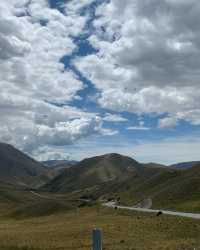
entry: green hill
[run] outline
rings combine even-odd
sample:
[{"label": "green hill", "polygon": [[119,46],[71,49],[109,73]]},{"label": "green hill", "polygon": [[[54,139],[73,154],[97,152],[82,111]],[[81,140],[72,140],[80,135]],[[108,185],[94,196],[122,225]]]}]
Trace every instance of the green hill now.
[{"label": "green hill", "polygon": [[[152,200],[152,204],[153,208],[200,212],[200,165],[184,170],[175,169],[154,163],[146,164],[142,164],[129,157],[113,153],[86,159],[71,167],[65,169],[58,175],[52,179],[53,174],[51,169],[49,170],[44,166],[13,147],[6,144],[0,143],[0,200],[1,210],[5,210],[9,209],[15,216],[19,216],[31,214],[34,216],[70,208],[72,201],[76,201],[75,207],[81,202],[81,199],[104,200],[120,198],[121,203],[127,205],[135,205],[140,204],[146,200]],[[39,188],[38,190],[47,193],[48,198],[31,193],[31,188]],[[59,199],[55,198],[60,193],[65,195],[61,195]]]},{"label": "green hill", "polygon": [[111,154],[109,155],[99,156],[83,160],[76,166],[72,168],[66,169],[64,172],[48,183],[45,187],[46,190],[54,192],[70,192],[87,188],[102,184],[103,183],[110,182],[119,178],[127,178],[131,175],[136,175],[136,167],[140,164],[136,162],[129,158],[122,159],[119,155],[115,154]]},{"label": "green hill", "polygon": [[110,154],[83,160],[75,167],[68,169],[44,186],[44,190],[52,192],[71,193],[78,195],[81,197],[87,197],[95,199],[109,199],[117,197],[120,198],[120,203],[127,205],[136,205],[147,199],[151,199],[154,208],[158,208],[187,211],[200,211],[200,165],[186,170],[178,170],[161,166],[157,164],[141,164],[131,158],[116,154]]},{"label": "green hill", "polygon": [[153,203],[153,207],[156,208],[169,209],[173,210],[188,211],[200,212],[200,165],[187,170],[176,170],[170,169],[155,176],[138,185],[131,185],[127,183],[129,187],[126,191],[122,190],[120,194],[124,203],[131,205],[136,204],[147,198],[151,198]]},{"label": "green hill", "polygon": [[67,169],[54,179],[45,185],[43,189],[53,192],[64,192],[83,191],[87,189],[87,192],[96,197],[119,190],[123,190],[128,182],[132,183],[130,185],[138,184],[149,178],[157,174],[166,170],[161,168],[150,166],[152,167],[145,167],[133,159],[129,157],[124,156],[117,154],[106,154],[108,155],[99,156],[83,160],[78,164],[74,167]]},{"label": "green hill", "polygon": [[173,177],[166,181],[162,185],[162,189],[154,195],[155,202],[155,206],[164,207],[171,209],[200,212],[200,165],[198,165],[190,169],[181,171],[177,171],[175,172]]}]

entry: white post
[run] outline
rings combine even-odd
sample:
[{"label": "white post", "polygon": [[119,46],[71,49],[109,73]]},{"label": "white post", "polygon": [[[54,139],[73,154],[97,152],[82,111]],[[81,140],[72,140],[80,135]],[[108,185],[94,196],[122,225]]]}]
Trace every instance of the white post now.
[{"label": "white post", "polygon": [[102,231],[99,229],[94,229],[93,232],[92,236],[93,238],[93,250],[102,250]]}]

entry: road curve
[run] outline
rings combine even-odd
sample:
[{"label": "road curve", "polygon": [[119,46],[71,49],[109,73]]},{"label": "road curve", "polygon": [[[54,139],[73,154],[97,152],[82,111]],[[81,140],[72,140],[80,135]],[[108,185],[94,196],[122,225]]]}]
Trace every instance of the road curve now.
[{"label": "road curve", "polygon": [[103,206],[113,208],[123,209],[135,211],[150,213],[157,213],[161,211],[162,211],[163,214],[177,216],[191,218],[196,219],[200,219],[200,214],[188,213],[182,212],[178,212],[165,210],[159,209],[161,210],[147,209],[143,208],[139,208],[124,206],[115,205],[115,203],[113,202],[107,202],[109,203],[104,203]]}]

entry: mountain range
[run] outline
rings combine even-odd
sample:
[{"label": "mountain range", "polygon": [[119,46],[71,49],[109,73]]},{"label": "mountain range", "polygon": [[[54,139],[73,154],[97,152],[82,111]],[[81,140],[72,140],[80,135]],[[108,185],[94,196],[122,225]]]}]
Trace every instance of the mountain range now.
[{"label": "mountain range", "polygon": [[[122,204],[135,205],[145,203],[144,200],[151,200],[152,208],[161,208],[185,211],[200,211],[200,164],[184,169],[173,166],[168,167],[155,163],[143,164],[129,157],[114,153],[90,158],[71,164],[65,161],[48,163],[51,167],[46,167],[47,163],[39,163],[20,151],[8,144],[0,143],[0,202],[11,199],[14,200],[19,198],[23,191],[24,202],[30,199],[30,194],[27,190],[35,190],[52,196],[63,195],[72,199],[82,199],[103,200],[118,199]],[[61,166],[62,170],[54,171],[54,169],[60,169]]]}]

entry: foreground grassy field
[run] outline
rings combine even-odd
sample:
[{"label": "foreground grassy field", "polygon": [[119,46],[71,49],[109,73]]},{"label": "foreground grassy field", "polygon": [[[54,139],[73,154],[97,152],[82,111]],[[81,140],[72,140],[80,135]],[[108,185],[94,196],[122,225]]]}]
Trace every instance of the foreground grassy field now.
[{"label": "foreground grassy field", "polygon": [[0,220],[0,250],[74,250],[78,249],[87,250],[91,249],[91,233],[93,228],[102,228],[104,237],[104,249],[107,250],[165,250],[185,250],[200,249],[200,221],[196,220],[166,216],[156,217],[155,215],[124,211],[116,211],[111,209],[105,208],[89,207],[91,208],[82,208],[78,210],[73,210],[44,217],[40,217],[21,219],[14,219],[2,217]]}]

